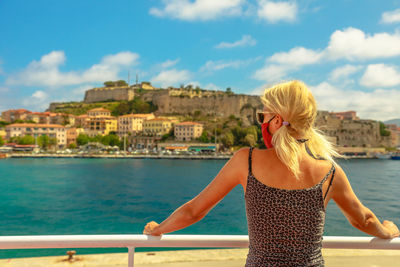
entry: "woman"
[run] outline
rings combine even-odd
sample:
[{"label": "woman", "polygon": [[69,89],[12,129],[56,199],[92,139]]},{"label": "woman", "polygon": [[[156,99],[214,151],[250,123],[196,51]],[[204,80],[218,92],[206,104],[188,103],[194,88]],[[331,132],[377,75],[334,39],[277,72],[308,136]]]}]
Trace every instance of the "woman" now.
[{"label": "woman", "polygon": [[366,233],[381,238],[393,238],[399,236],[399,230],[393,222],[387,221],[380,222],[371,210],[365,207],[355,195],[343,170],[334,162],[333,157],[338,155],[333,149],[331,145],[313,126],[317,111],[316,103],[311,93],[301,81],[293,81],[277,85],[265,91],[262,101],[264,105],[264,111],[256,114],[261,127],[266,150],[247,148],[240,149],[226,164],[211,183],[197,196],[177,209],[162,223],[151,222],[146,225],[143,234],[160,235],[184,228],[200,220],[236,185],[241,184],[244,189],[249,238],[249,252],[245,266],[325,266],[321,251],[325,217],[325,210],[329,200],[333,199],[353,226]]}]

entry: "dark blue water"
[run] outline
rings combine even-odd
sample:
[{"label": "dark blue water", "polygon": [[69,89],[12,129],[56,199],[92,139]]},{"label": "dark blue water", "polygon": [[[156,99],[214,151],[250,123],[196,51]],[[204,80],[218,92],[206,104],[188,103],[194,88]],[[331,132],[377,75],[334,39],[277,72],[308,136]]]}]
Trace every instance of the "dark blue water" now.
[{"label": "dark blue water", "polygon": [[[0,178],[2,190],[0,192],[0,235],[51,235],[74,234],[141,234],[145,223],[152,220],[160,222],[164,219],[175,209],[199,193],[213,178],[226,162],[221,160],[171,160],[137,159],[0,159]],[[391,220],[400,225],[400,161],[362,159],[364,160],[343,160],[339,162],[347,174],[355,192],[361,201],[381,219]],[[201,221],[185,229],[174,233],[178,234],[247,234],[247,229],[242,186],[237,186]],[[333,202],[328,205],[326,221],[325,235],[361,236],[365,235],[351,226]],[[67,249],[43,250],[0,250],[0,258],[54,255],[63,255]],[[123,252],[127,249],[77,249],[78,254],[113,252]]]}]

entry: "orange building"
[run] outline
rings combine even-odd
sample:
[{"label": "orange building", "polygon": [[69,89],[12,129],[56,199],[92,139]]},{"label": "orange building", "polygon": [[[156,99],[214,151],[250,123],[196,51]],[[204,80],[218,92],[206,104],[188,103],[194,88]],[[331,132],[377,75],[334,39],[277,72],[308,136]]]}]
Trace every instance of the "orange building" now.
[{"label": "orange building", "polygon": [[14,110],[9,110],[3,111],[1,115],[4,120],[8,122],[13,122],[16,120],[26,120],[26,116],[31,113],[31,111],[24,109],[16,109]]}]

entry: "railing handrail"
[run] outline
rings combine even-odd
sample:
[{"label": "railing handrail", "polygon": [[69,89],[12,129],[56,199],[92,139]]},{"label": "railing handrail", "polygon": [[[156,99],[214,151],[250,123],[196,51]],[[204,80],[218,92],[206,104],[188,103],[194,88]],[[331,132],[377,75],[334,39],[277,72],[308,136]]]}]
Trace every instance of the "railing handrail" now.
[{"label": "railing handrail", "polygon": [[[247,235],[164,235],[160,237],[134,234],[126,234],[122,235],[50,235],[28,236],[0,236],[0,249],[20,249],[43,248],[81,248],[88,247],[93,248],[104,247],[128,247],[126,248],[135,247],[214,247],[237,248],[247,248],[249,243]],[[371,237],[363,237],[327,236],[323,236],[323,248],[366,249],[389,249],[396,250],[400,249],[400,238],[388,239],[383,239]]]}]

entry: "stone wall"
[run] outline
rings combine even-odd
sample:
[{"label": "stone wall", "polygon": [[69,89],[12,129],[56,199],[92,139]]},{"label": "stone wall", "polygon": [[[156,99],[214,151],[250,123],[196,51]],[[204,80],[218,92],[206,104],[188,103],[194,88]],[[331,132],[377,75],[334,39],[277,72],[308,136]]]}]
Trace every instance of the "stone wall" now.
[{"label": "stone wall", "polygon": [[[262,109],[262,104],[260,99],[258,96],[244,95],[231,95],[224,93],[218,93],[211,95],[199,97],[195,96],[187,96],[183,95],[175,96],[171,96],[167,90],[164,90],[152,95],[151,101],[158,106],[157,114],[192,114],[196,111],[200,111],[204,115],[212,115],[224,117],[227,117],[231,115],[242,118],[244,126],[252,124],[255,120],[255,113],[257,109]],[[145,95],[144,100],[148,101]]]},{"label": "stone wall", "polygon": [[350,147],[377,147],[382,145],[386,145],[387,141],[386,139],[380,136],[380,130],[378,121],[368,120],[354,120],[344,119],[342,120],[330,114],[326,111],[319,111],[316,121],[316,126],[321,130],[328,136],[332,137],[336,137],[336,141],[338,146]]},{"label": "stone wall", "polygon": [[124,100],[126,101],[133,100],[134,96],[134,89],[133,89],[129,87],[103,87],[101,88],[94,88],[86,91],[85,93],[84,102],[87,103],[99,102],[103,101],[112,100],[122,101]]}]

